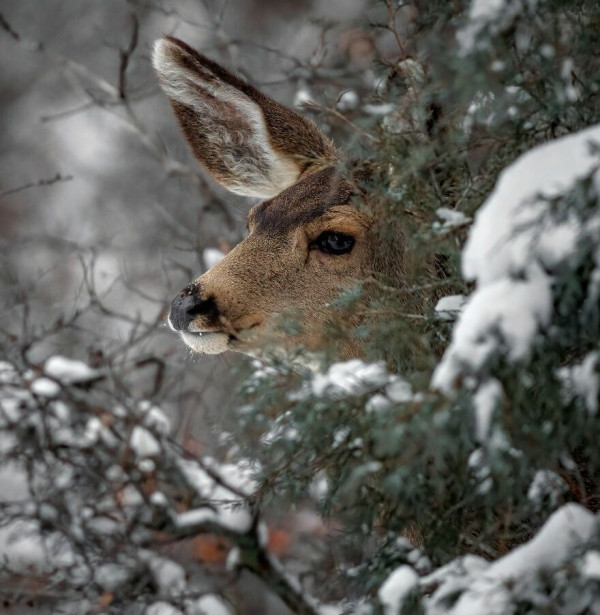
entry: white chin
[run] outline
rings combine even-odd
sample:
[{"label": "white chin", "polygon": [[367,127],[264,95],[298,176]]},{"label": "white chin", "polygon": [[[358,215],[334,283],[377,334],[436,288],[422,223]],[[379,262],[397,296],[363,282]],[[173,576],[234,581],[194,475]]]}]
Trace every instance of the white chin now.
[{"label": "white chin", "polygon": [[181,336],[184,342],[195,352],[209,354],[219,354],[228,350],[229,344],[229,336],[225,333],[216,332],[212,333],[197,333],[181,332]]}]

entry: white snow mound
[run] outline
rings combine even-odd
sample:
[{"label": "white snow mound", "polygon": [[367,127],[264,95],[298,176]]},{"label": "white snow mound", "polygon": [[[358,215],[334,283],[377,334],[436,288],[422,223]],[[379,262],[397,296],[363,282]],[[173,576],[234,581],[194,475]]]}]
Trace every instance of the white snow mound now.
[{"label": "white snow mound", "polygon": [[553,273],[576,252],[579,242],[586,237],[596,237],[600,231],[600,215],[587,220],[584,228],[574,212],[566,211],[561,217],[552,210],[552,200],[570,191],[578,180],[591,176],[600,190],[600,124],[532,149],[503,171],[494,190],[478,211],[463,253],[463,271],[466,278],[477,282],[477,287],[469,299],[454,329],[452,342],[434,374],[432,386],[447,391],[451,390],[460,376],[476,376],[477,380],[485,379],[485,364],[500,351],[511,361],[526,360],[536,337],[549,322],[552,311],[552,294]]}]

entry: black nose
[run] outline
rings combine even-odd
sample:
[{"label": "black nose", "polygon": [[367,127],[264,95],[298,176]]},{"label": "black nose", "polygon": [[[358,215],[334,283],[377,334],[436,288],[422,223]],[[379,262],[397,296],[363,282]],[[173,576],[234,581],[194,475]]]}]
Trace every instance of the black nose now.
[{"label": "black nose", "polygon": [[199,298],[196,294],[189,293],[184,290],[172,301],[169,320],[174,329],[180,331],[185,331],[194,318],[200,315],[208,317],[209,321],[207,325],[216,324],[218,317],[218,312],[215,300],[211,297],[206,299]]}]

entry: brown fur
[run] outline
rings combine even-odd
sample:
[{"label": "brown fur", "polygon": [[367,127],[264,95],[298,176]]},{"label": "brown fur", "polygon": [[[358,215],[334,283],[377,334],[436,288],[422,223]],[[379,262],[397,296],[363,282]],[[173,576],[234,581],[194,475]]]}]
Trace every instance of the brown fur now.
[{"label": "brown fur", "polygon": [[[179,40],[172,37],[164,37],[170,44],[167,48],[172,61],[195,72],[211,83],[222,82],[235,88],[254,102],[260,109],[266,124],[270,143],[274,150],[289,156],[297,166],[299,174],[330,164],[336,158],[337,153],[332,143],[320,132],[312,121],[296,113],[266,96],[249,84],[227,71],[219,65]],[[230,104],[205,93],[206,100],[216,111],[211,117],[198,115],[191,107],[171,98],[172,106],[183,133],[196,156],[217,181],[227,186],[232,171],[224,163],[221,150],[206,137],[218,125],[238,135],[248,133],[250,129],[248,124]]]},{"label": "brown fur", "polygon": [[[223,260],[185,289],[173,303],[197,299],[199,307],[193,307],[194,319],[185,327],[176,321],[184,339],[193,349],[202,352],[218,352],[229,349],[252,353],[267,340],[282,345],[301,344],[310,349],[321,349],[328,326],[340,316],[331,305],[342,292],[371,277],[374,271],[382,272],[399,281],[405,268],[401,233],[390,249],[383,251],[378,236],[383,221],[374,208],[357,207],[353,200],[362,194],[351,177],[342,177],[337,167],[337,152],[312,122],[267,97],[248,84],[176,39],[166,38],[156,46],[155,62],[163,88],[168,94],[182,129],[196,156],[214,177],[226,186],[237,186],[246,179],[236,162],[238,155],[247,170],[249,183],[261,184],[260,173],[268,176],[275,160],[286,171],[291,163],[298,170],[295,175],[277,177],[270,183],[279,187],[271,197],[253,207],[248,216],[249,236],[232,250]],[[356,240],[350,253],[339,255],[326,254],[312,244],[322,233],[328,231],[350,235]],[[290,313],[302,323],[302,332],[294,335],[282,333],[276,326],[280,319]],[[360,346],[349,335],[337,348],[338,357],[361,355]],[[344,315],[348,329],[360,322],[361,315],[360,310]],[[256,126],[256,109],[266,125],[267,139]]]},{"label": "brown fur", "polygon": [[[259,105],[264,115],[272,144],[275,149],[286,153],[301,161],[303,169],[307,166],[315,163],[319,158],[330,159],[335,158],[336,154],[335,146],[317,129],[315,124],[309,119],[299,115],[286,107],[266,96],[251,85],[229,72],[212,60],[200,54],[183,42],[172,37],[164,37],[173,43],[173,52],[182,63],[204,73],[210,79],[222,80],[236,88],[253,100]],[[189,141],[193,148],[198,141],[193,136]],[[189,135],[184,128],[184,134]]]}]

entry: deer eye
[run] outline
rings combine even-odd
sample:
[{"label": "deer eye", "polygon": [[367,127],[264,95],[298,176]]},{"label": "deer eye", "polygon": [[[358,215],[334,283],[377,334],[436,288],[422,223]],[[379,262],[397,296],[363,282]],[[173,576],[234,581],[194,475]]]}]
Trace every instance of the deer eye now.
[{"label": "deer eye", "polygon": [[311,245],[328,254],[337,255],[348,253],[352,250],[355,240],[351,235],[336,232],[328,231],[322,233]]}]

